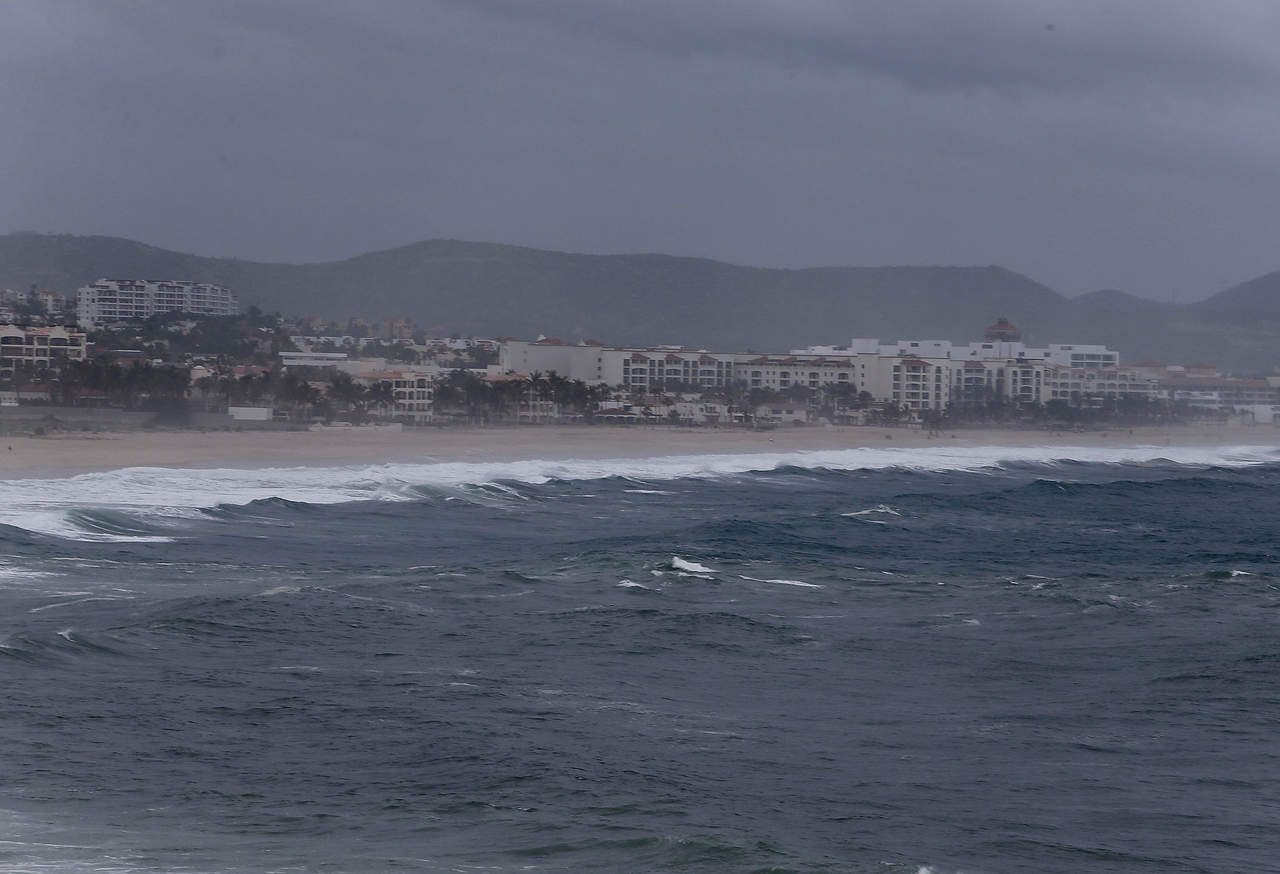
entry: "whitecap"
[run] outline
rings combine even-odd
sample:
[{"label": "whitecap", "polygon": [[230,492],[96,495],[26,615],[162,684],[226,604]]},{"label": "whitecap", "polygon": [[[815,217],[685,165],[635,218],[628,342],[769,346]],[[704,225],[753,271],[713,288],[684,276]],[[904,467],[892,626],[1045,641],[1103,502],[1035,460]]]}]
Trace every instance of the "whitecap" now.
[{"label": "whitecap", "polygon": [[696,562],[688,561],[678,556],[673,555],[670,562],[670,567],[678,571],[683,571],[689,574],[700,575],[710,575],[718,572],[714,569],[710,568]]},{"label": "whitecap", "polygon": [[28,613],[34,613],[57,609],[74,605],[92,602],[103,601],[127,600],[127,598],[121,598],[110,596],[94,596],[90,597],[79,598],[74,600],[57,602],[29,609]]},{"label": "whitecap", "polygon": [[884,504],[880,504],[872,508],[842,513],[840,515],[848,517],[860,517],[879,514],[898,516],[903,515],[897,510]]},{"label": "whitecap", "polygon": [[762,579],[745,576],[740,575],[740,579],[750,581],[775,584],[818,589],[824,588],[824,586],[797,580],[779,579]]},{"label": "whitecap", "polygon": [[1273,446],[1181,447],[1146,445],[1092,446],[1061,445],[1010,447],[960,445],[910,448],[863,447],[850,449],[724,454],[672,455],[654,457],[484,462],[421,462],[321,467],[190,469],[139,467],[60,478],[0,480],[0,524],[76,540],[163,542],[168,537],[87,531],[66,518],[67,511],[79,508],[116,510],[152,524],[180,527],[204,516],[199,511],[223,505],[240,506],[272,497],[295,504],[331,504],[358,501],[420,501],[423,487],[451,489],[484,485],[508,498],[529,499],[507,483],[540,484],[555,480],[577,481],[621,477],[648,491],[656,481],[693,477],[723,477],[787,467],[839,470],[985,471],[999,469],[1002,464],[1051,464],[1064,461],[1129,464],[1159,461],[1182,465],[1244,467],[1276,462]]},{"label": "whitecap", "polygon": [[258,597],[266,597],[287,594],[295,594],[301,592],[301,588],[297,586],[281,585],[264,590],[258,593]]}]

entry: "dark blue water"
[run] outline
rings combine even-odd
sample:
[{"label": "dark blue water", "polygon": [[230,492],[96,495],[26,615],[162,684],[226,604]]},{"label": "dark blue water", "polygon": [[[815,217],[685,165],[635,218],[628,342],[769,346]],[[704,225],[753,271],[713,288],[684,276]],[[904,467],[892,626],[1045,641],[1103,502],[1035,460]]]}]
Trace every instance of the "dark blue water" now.
[{"label": "dark blue water", "polygon": [[724,872],[1252,872],[1280,870],[1280,619],[1280,463],[1011,463],[968,470],[781,468],[685,478],[605,478],[475,484],[400,481],[395,495],[330,503],[273,498],[217,503],[224,490],[192,474],[178,508],[136,495],[166,487],[165,472],[126,472],[54,487],[43,504],[19,483],[34,524],[0,529],[0,670],[6,702],[0,724],[0,871],[238,872],[547,871]]}]

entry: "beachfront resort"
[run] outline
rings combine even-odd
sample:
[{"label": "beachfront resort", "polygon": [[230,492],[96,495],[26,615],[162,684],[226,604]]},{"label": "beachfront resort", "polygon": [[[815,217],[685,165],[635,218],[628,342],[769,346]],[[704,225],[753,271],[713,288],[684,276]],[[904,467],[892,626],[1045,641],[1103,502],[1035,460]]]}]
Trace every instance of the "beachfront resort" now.
[{"label": "beachfront resort", "polygon": [[323,423],[477,424],[612,423],[701,426],[853,425],[1086,427],[1100,424],[1164,424],[1195,421],[1274,426],[1280,423],[1280,373],[1239,375],[1193,364],[1127,363],[1121,351],[1085,342],[1028,345],[1014,322],[1001,316],[969,341],[853,338],[845,345],[812,346],[776,352],[693,349],[675,345],[619,346],[590,339],[430,337],[405,318],[372,323],[352,318],[343,323],[242,312],[238,298],[230,289],[195,282],[104,279],[80,289],[73,303],[47,291],[0,292],[0,423],[16,431],[37,419],[107,421],[115,429],[162,415],[163,424],[203,428],[280,429]]}]

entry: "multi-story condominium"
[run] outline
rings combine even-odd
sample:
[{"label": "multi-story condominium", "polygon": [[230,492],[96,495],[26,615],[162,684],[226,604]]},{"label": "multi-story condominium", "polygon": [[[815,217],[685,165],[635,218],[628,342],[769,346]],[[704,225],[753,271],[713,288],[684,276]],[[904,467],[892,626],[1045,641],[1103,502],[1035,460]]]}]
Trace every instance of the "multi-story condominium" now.
[{"label": "multi-story condominium", "polygon": [[1075,405],[1086,401],[1130,397],[1158,398],[1161,393],[1161,382],[1141,368],[1090,365],[1086,367],[1059,367],[1047,376],[1045,401],[1056,399],[1068,401]]},{"label": "multi-story condominium", "polygon": [[115,322],[147,318],[163,312],[186,312],[200,315],[219,316],[237,315],[240,311],[239,302],[235,294],[222,286],[186,281],[120,280],[102,279],[77,291],[77,321],[82,328],[91,329]]},{"label": "multi-story condominium", "polygon": [[355,372],[352,378],[358,383],[369,387],[384,381],[391,384],[394,400],[394,415],[399,418],[406,418],[417,424],[431,421],[434,416],[434,394],[436,382],[440,375],[439,369],[434,367],[426,369]]},{"label": "multi-story condominium", "polygon": [[51,291],[46,290],[34,292],[34,301],[39,308],[47,315],[59,315],[64,312],[66,300],[61,296]]},{"label": "multi-story condominium", "polygon": [[733,380],[735,356],[730,354],[714,354],[704,350],[688,351],[671,347],[658,347],[643,350],[605,349],[602,353],[602,378],[608,384],[625,386],[631,388],[660,388],[678,385],[693,386],[703,389],[723,387]]},{"label": "multi-story condominium", "polygon": [[793,385],[816,387],[846,382],[860,385],[867,379],[868,367],[874,368],[878,356],[831,356],[817,355],[761,356],[757,354],[716,353],[673,346],[639,347],[610,347],[590,342],[574,345],[558,340],[544,339],[535,342],[505,341],[501,345],[499,369],[505,372],[552,372],[569,379],[580,379],[588,383],[644,389],[685,386],[703,389],[724,387],[736,382],[751,388],[783,389]]},{"label": "multi-story condominium", "polygon": [[987,340],[965,344],[957,344],[944,340],[901,340],[891,344],[885,344],[874,338],[854,338],[846,347],[830,346],[816,346],[800,350],[793,350],[793,354],[825,354],[829,355],[876,354],[883,356],[912,356],[922,358],[941,358],[963,361],[979,361],[989,359],[1026,359],[1041,360],[1065,367],[1114,367],[1120,362],[1118,353],[1102,345],[1052,344],[1042,347],[1032,347],[1018,341]]},{"label": "multi-story condominium", "polygon": [[1038,403],[1050,398],[1048,388],[1058,370],[1058,366],[1040,359],[1016,358],[1008,359],[984,358],[952,362],[952,401],[960,405],[999,401],[1010,403]]},{"label": "multi-story condominium", "polygon": [[740,355],[733,371],[735,380],[745,384],[749,388],[763,388],[781,390],[797,385],[815,389],[831,385],[849,384],[858,387],[866,385],[873,377],[879,362],[879,357],[874,355],[850,356],[802,355],[768,356]]},{"label": "multi-story condominium", "polygon": [[924,359],[905,357],[891,361],[891,381],[890,400],[911,410],[944,410],[950,401],[950,384],[951,362],[939,359]]},{"label": "multi-story condominium", "polygon": [[1157,380],[1135,369],[1118,367],[1119,354],[1101,345],[1062,344],[1033,348],[1020,342],[1016,328],[1003,319],[987,329],[984,341],[961,345],[944,340],[903,340],[887,345],[875,339],[853,339],[849,345],[812,347],[785,355],[729,354],[662,346],[645,348],[607,347],[597,343],[570,344],[560,340],[505,341],[501,347],[500,369],[506,372],[551,372],[590,383],[644,389],[690,386],[713,389],[732,383],[748,388],[783,390],[796,386],[816,389],[847,384],[879,401],[892,402],[911,410],[942,410],[953,404],[1000,402],[1016,404],[1043,403],[1059,397],[1077,403],[1083,398],[1121,397],[1130,395],[1155,396]]},{"label": "multi-story condominium", "polygon": [[640,347],[611,347],[590,341],[574,345],[561,340],[544,338],[533,342],[507,340],[500,346],[499,367],[504,372],[556,374],[567,379],[577,379],[592,384],[601,384],[641,389],[668,387],[679,384],[706,388],[725,387],[734,377],[734,364],[740,356],[703,350],[693,351],[674,346]]},{"label": "multi-story condominium", "polygon": [[60,327],[27,327],[3,324],[0,328],[0,374],[11,375],[16,369],[37,370],[45,368],[56,369],[69,360],[85,360],[87,347],[85,334]]},{"label": "multi-story condominium", "polygon": [[499,365],[502,372],[532,373],[537,372],[545,374],[553,372],[564,378],[581,380],[593,385],[605,383],[613,385],[621,382],[621,365],[611,369],[611,377],[616,368],[617,381],[606,381],[604,370],[604,353],[620,351],[592,342],[573,344],[558,339],[542,338],[536,341],[503,340],[499,350]]},{"label": "multi-story condominium", "polygon": [[[1021,342],[1021,332],[1005,318],[1001,317],[985,330],[983,341],[957,345],[947,340],[900,340],[892,344],[883,344],[876,338],[853,338],[848,347],[811,347],[806,350],[796,350],[795,354],[877,354],[883,356],[908,356],[921,359],[932,358],[968,361],[1007,360],[1038,360],[1064,367],[1081,368],[1115,367],[1120,361],[1117,353],[1102,345],[1053,344],[1043,347],[1031,347]],[[970,381],[976,380],[976,371],[971,368]]]}]

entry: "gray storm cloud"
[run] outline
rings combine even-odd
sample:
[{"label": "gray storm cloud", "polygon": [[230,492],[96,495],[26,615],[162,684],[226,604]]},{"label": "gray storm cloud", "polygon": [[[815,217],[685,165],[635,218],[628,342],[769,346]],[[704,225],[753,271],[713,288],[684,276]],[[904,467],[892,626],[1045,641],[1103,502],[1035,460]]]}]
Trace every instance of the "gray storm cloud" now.
[{"label": "gray storm cloud", "polygon": [[1276,267],[1271,229],[1276,223],[1274,156],[1280,137],[1270,104],[1279,77],[1272,43],[1280,18],[1272,3],[1128,2],[742,2],[442,0],[438,2],[270,3],[62,2],[12,0],[0,6],[0,170],[10,185],[0,205],[0,228],[115,234],[200,253],[289,261],[336,258],[426,237],[460,237],[584,251],[666,251],[757,264],[1004,264],[1071,294],[1109,286],[1162,298],[1191,299]]}]

